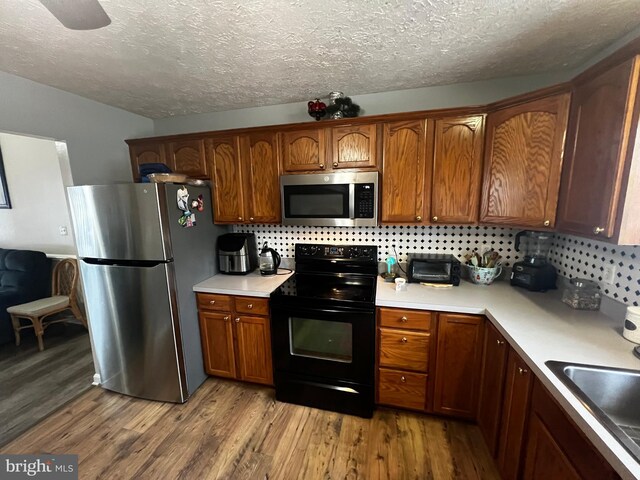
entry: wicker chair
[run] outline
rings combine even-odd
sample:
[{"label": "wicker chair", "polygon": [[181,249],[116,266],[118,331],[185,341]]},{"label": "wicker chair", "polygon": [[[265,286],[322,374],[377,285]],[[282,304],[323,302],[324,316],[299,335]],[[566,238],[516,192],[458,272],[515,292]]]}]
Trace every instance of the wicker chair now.
[{"label": "wicker chair", "polygon": [[[40,352],[44,349],[43,340],[44,330],[51,324],[69,321],[67,316],[48,320],[46,318],[70,309],[74,317],[78,320],[87,328],[87,321],[82,315],[77,303],[78,266],[75,259],[65,259],[56,264],[52,277],[52,296],[7,308],[7,312],[10,314],[16,340],[16,345],[20,345],[20,330],[28,328],[34,328]],[[25,320],[31,323],[26,325],[21,324],[21,320]]]}]

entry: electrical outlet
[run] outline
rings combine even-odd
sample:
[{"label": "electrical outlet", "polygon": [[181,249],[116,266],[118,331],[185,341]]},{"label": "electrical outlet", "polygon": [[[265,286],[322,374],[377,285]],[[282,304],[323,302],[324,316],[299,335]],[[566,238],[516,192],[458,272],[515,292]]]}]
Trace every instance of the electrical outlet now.
[{"label": "electrical outlet", "polygon": [[616,270],[616,266],[615,264],[611,264],[609,265],[605,265],[602,274],[602,279],[604,283],[611,285],[613,285],[615,281]]},{"label": "electrical outlet", "polygon": [[59,232],[60,236],[67,236],[68,234],[68,230],[66,226],[59,226]]}]

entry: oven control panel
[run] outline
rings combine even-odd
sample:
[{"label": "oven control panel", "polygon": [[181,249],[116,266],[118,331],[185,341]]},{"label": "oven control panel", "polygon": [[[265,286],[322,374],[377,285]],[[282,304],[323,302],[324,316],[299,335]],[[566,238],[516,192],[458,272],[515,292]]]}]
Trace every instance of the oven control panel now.
[{"label": "oven control panel", "polygon": [[335,245],[307,244],[295,244],[295,252],[296,260],[305,259],[326,259],[331,260],[342,259],[370,261],[377,262],[377,247],[373,246],[357,246]]}]

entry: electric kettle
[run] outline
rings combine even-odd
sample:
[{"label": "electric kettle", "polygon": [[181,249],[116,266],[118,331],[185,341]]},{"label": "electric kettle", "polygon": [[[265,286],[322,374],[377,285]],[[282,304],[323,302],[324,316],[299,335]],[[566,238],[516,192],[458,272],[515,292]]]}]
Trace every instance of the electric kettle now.
[{"label": "electric kettle", "polygon": [[260,253],[259,258],[259,266],[261,275],[266,276],[273,275],[277,274],[278,268],[281,262],[281,258],[277,251],[271,248],[269,248],[267,242],[264,242],[263,247]]}]

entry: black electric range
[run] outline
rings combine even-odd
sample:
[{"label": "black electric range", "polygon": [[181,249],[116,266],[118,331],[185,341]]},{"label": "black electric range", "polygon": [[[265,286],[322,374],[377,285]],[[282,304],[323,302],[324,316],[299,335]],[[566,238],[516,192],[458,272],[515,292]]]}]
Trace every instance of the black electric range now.
[{"label": "black electric range", "polygon": [[295,244],[295,274],[271,294],[271,330],[276,392],[278,400],[367,417],[372,417],[374,402],[375,303],[377,267],[377,247],[305,244]]}]

